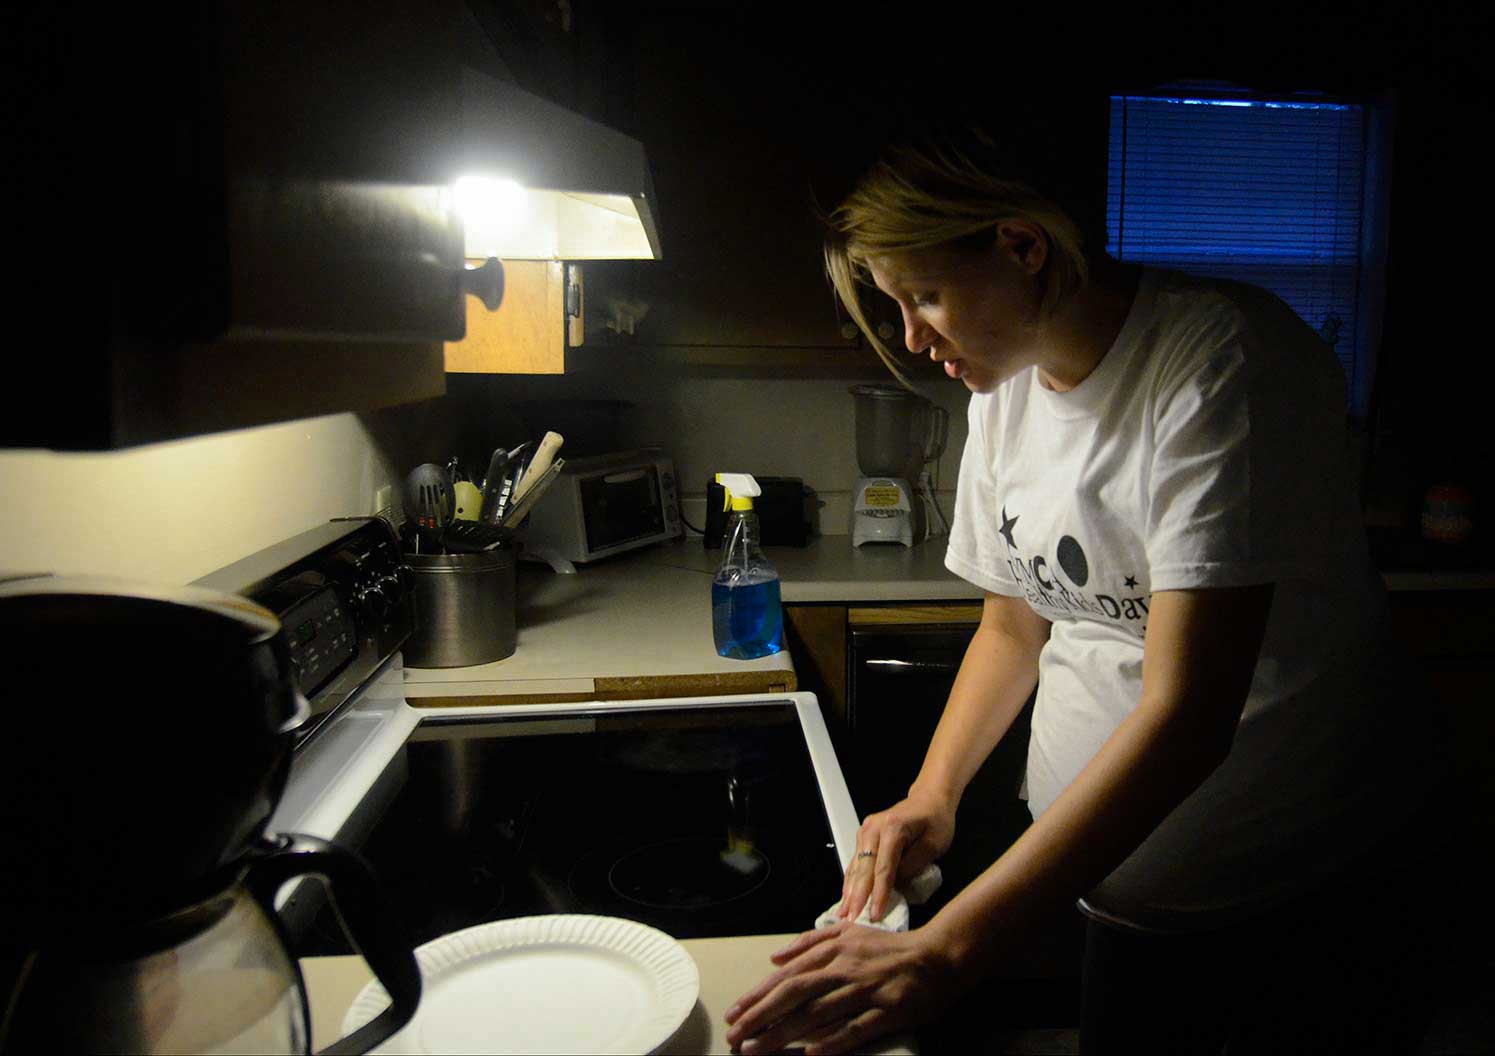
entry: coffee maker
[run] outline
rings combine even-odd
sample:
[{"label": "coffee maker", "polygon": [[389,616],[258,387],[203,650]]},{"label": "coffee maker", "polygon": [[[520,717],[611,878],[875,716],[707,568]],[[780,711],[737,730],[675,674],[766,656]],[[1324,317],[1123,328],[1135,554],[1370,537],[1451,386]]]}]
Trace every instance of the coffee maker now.
[{"label": "coffee maker", "polygon": [[909,547],[929,536],[949,531],[935,499],[926,466],[936,462],[944,452],[948,431],[949,413],[916,393],[897,386],[862,384],[850,387],[855,403],[857,458],[861,476],[854,485],[850,531],[854,548],[867,543],[896,543]]},{"label": "coffee maker", "polygon": [[246,598],[193,587],[163,587],[102,578],[38,576],[0,581],[0,630],[8,646],[8,728],[0,743],[0,943],[0,1052],[307,1052],[311,1027],[304,983],[274,904],[285,883],[308,874],[322,877],[351,937],[393,1000],[379,1017],[324,1051],[363,1053],[408,1023],[420,1000],[421,977],[407,936],[366,864],[355,854],[314,837],[265,831],[286,784],[297,729],[309,713],[279,619]]}]

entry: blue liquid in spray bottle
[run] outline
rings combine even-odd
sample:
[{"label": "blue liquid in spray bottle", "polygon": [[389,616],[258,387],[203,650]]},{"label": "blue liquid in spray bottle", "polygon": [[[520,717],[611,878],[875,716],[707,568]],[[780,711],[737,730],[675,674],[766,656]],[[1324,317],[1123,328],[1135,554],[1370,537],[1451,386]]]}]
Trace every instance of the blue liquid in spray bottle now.
[{"label": "blue liquid in spray bottle", "polygon": [[718,474],[733,509],[725,528],[724,557],[712,585],[713,636],[718,655],[729,658],[749,660],[778,653],[783,648],[781,591],[777,572],[761,551],[758,520],[752,508],[752,497],[761,493],[756,481],[747,474]]}]

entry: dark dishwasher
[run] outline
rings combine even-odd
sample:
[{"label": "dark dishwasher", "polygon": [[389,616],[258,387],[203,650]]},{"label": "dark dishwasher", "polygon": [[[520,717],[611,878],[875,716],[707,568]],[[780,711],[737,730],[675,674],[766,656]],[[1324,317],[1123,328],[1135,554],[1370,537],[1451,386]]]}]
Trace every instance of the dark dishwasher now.
[{"label": "dark dishwasher", "polygon": [[[849,656],[848,701],[849,752],[843,766],[859,817],[883,809],[902,799],[918,773],[975,626],[970,624],[908,624],[852,628]],[[982,869],[1013,841],[1029,823],[1026,802],[1018,798],[1025,766],[1033,702],[1032,698],[975,776],[963,796],[957,822],[957,851],[983,859]]]},{"label": "dark dishwasher", "polygon": [[[848,660],[848,747],[842,763],[859,816],[883,809],[902,798],[917,774],[976,625],[970,624],[904,624],[852,628]],[[1067,1028],[1078,1022],[1079,972],[1084,923],[1077,910],[1052,923],[1025,948],[1023,958],[1006,963],[935,1024],[917,1032],[925,1052],[960,1051],[992,1045],[1008,1028]],[[967,787],[958,811],[954,845],[939,862],[945,881],[927,904],[910,908],[913,925],[923,924],[998,858],[1032,822],[1025,799],[1019,798],[1025,769],[1034,699],[1031,695],[1018,717]]]}]

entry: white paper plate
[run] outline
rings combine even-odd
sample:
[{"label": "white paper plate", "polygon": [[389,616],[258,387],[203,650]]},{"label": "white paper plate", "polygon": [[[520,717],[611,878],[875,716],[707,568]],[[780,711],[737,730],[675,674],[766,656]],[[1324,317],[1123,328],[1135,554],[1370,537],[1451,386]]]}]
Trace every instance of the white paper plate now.
[{"label": "white paper plate", "polygon": [[[627,919],[590,915],[551,915],[515,918],[476,926],[435,939],[415,950],[424,985],[420,1005],[411,1022],[373,1051],[392,1054],[459,1053],[649,1053],[665,1043],[686,1019],[699,997],[699,974],[693,959],[675,939],[656,929]],[[390,1004],[386,990],[376,981],[368,983],[344,1018],[343,1035],[362,1026]]]}]

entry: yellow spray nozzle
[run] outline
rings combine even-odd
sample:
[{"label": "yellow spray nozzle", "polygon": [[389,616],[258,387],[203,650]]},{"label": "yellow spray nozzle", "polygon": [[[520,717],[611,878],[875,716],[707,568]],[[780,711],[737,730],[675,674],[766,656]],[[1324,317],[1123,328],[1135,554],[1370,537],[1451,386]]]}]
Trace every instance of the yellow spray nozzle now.
[{"label": "yellow spray nozzle", "polygon": [[761,494],[761,488],[751,474],[731,473],[716,473],[716,480],[724,489],[724,510],[730,508],[735,511],[753,510],[753,498]]}]

